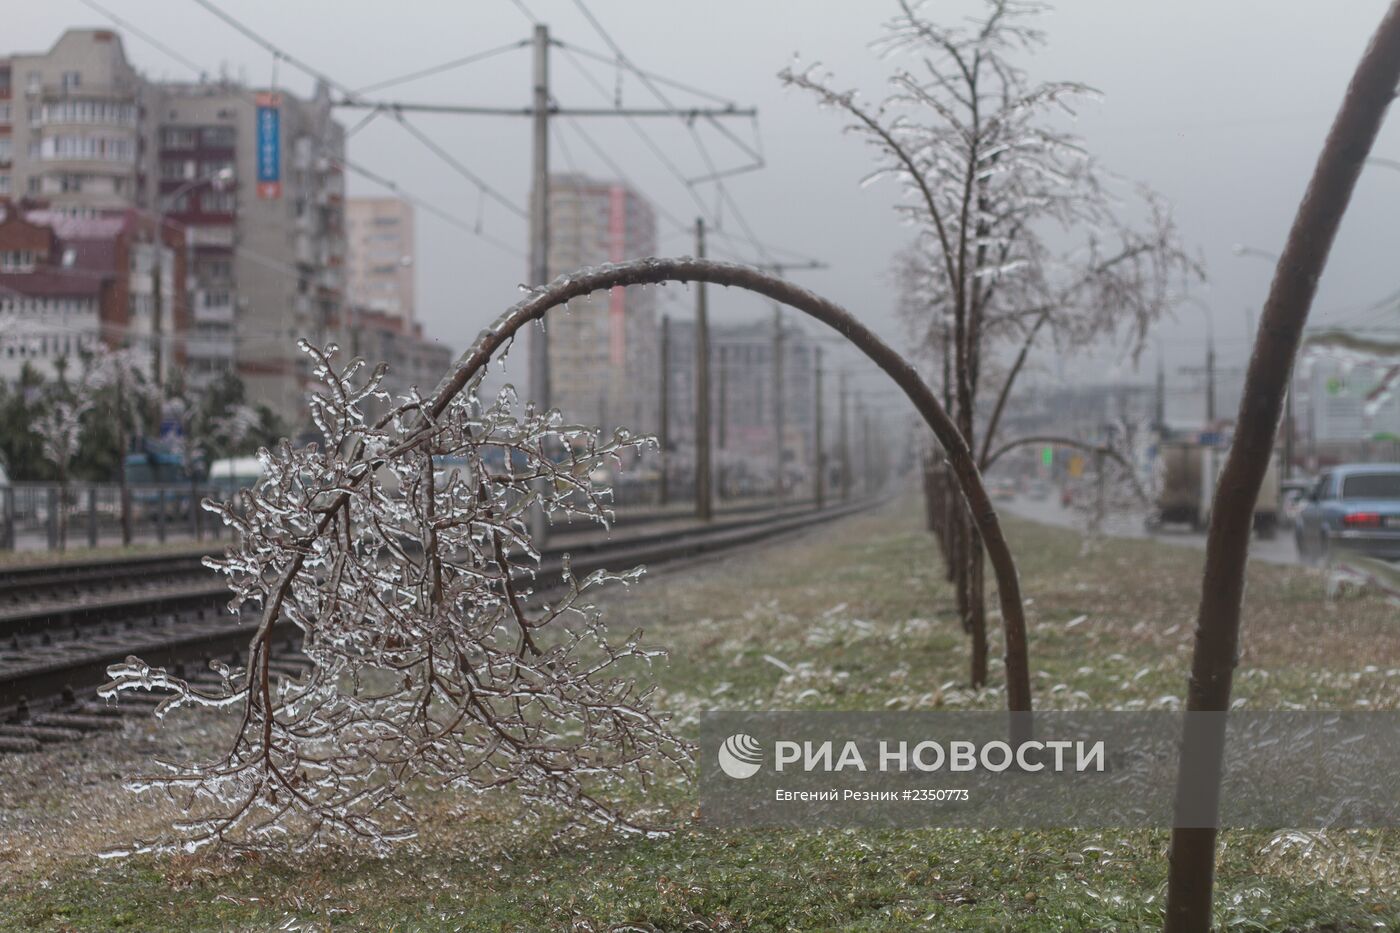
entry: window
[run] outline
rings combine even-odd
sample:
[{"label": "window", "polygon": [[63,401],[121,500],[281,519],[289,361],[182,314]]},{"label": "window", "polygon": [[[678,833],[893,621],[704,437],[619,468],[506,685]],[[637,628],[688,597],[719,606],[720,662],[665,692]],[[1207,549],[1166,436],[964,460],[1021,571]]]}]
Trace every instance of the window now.
[{"label": "window", "polygon": [[112,101],[81,99],[69,99],[43,105],[41,115],[43,123],[101,123],[117,125],[132,125],[136,123],[137,110],[135,104]]},{"label": "window", "polygon": [[0,272],[18,273],[33,272],[36,257],[33,252],[28,250],[7,250],[0,253]]},{"label": "window", "polygon": [[0,195],[5,195],[11,193],[11,176],[7,174],[0,174]]},{"label": "window", "polygon": [[196,147],[196,129],[184,127],[165,127],[161,133],[161,143],[163,147],[174,149],[191,149]]},{"label": "window", "polygon": [[232,192],[204,191],[200,197],[201,207],[203,211],[211,213],[233,213],[236,208],[236,195]]},{"label": "window", "polygon": [[1344,476],[1342,483],[1342,499],[1400,499],[1400,473],[1363,473]]},{"label": "window", "polygon": [[12,119],[12,104],[8,101],[0,101],[0,123],[9,124]]},{"label": "window", "polygon": [[26,188],[28,194],[37,194],[41,192],[42,176],[38,175],[28,176]]},{"label": "window", "polygon": [[0,165],[9,164],[12,160],[13,142],[11,138],[7,136],[0,136]]},{"label": "window", "polygon": [[195,178],[196,164],[193,160],[162,160],[160,168],[160,177],[164,180],[188,180]]},{"label": "window", "polygon": [[232,280],[232,263],[227,260],[202,260],[197,267],[197,278],[202,282],[228,282]]},{"label": "window", "polygon": [[124,137],[97,135],[60,134],[44,137],[40,147],[40,159],[73,159],[111,161],[134,161],[135,150],[131,139]]},{"label": "window", "polygon": [[203,146],[211,148],[232,148],[235,144],[235,132],[233,127],[216,126],[212,127],[206,127],[201,130],[201,141]]},{"label": "window", "polygon": [[81,74],[77,71],[65,71],[62,76],[62,86],[65,91],[70,91],[79,87],[81,82]]},{"label": "window", "polygon": [[26,76],[26,85],[27,93],[32,94],[37,94],[42,88],[42,73],[37,70],[30,70]]},{"label": "window", "polygon": [[60,177],[60,190],[63,192],[73,193],[82,191],[83,187],[84,176],[76,174],[65,174]]}]

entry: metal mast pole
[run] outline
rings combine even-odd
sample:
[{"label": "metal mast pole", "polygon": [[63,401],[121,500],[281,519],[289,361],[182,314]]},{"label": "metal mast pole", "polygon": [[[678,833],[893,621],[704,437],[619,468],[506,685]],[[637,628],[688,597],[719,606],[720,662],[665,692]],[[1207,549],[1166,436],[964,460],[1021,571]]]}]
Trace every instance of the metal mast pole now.
[{"label": "metal mast pole", "polygon": [[775,303],[773,310],[773,335],[772,342],[773,364],[773,396],[774,458],[774,497],[780,500],[784,497],[784,452],[783,345],[781,307]]},{"label": "metal mast pole", "polygon": [[[712,518],[710,428],[709,350],[706,284],[700,281],[696,287],[695,351],[696,355],[695,402],[696,406],[695,445],[695,490],[697,518],[705,522]],[[697,218],[695,229],[697,258],[705,259],[705,228],[703,218]]]},{"label": "metal mast pole", "polygon": [[823,434],[823,387],[822,348],[818,345],[815,349],[814,389],[815,399],[814,432],[815,473],[815,502],[818,509],[825,505],[825,458]]},{"label": "metal mast pole", "polygon": [[669,501],[668,474],[670,439],[669,435],[670,355],[670,332],[669,315],[663,314],[661,324],[660,352],[661,366],[659,400],[660,414],[659,437],[661,472],[659,484],[659,504],[665,506]]},{"label": "metal mast pole", "polygon": [[725,452],[727,448],[728,410],[728,373],[727,348],[722,342],[718,347],[718,398],[717,445],[720,461],[716,469],[716,496],[722,501],[725,497]]},{"label": "metal mast pole", "polygon": [[[548,282],[549,220],[548,119],[549,115],[548,56],[549,37],[548,26],[538,23],[534,29],[533,46],[533,195],[530,214],[530,285],[541,286]],[[543,325],[532,329],[530,348],[530,399],[540,410],[550,407],[550,383],[548,337]]]},{"label": "metal mast pole", "polygon": [[851,488],[850,463],[850,454],[848,440],[848,419],[849,397],[846,371],[841,371],[839,382],[839,423],[838,427],[840,451],[841,487],[841,494],[843,502],[849,500]]}]

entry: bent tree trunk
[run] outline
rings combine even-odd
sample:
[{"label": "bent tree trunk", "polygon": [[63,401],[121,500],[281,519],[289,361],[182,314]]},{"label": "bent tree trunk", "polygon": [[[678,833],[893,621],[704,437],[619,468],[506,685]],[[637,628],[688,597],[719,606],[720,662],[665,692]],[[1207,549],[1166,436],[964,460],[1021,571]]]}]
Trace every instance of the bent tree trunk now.
[{"label": "bent tree trunk", "polygon": [[[1274,443],[1284,394],[1319,278],[1357,179],[1400,81],[1400,0],[1393,0],[1356,70],[1328,136],[1278,263],[1261,318],[1239,411],[1235,439],[1220,475],[1212,508],[1187,705],[1188,711],[1227,711],[1237,653],[1244,576],[1253,510]],[[1217,829],[1177,828],[1172,833],[1165,929],[1170,933],[1197,933],[1210,927]],[[1210,725],[1187,717],[1177,789],[1178,808],[1189,788],[1188,774],[1214,773],[1217,798],[1224,741],[1222,717],[1209,717]]]},{"label": "bent tree trunk", "polygon": [[[901,387],[942,444],[983,541],[997,578],[1004,630],[1008,711],[1026,713],[1032,711],[1025,619],[1015,563],[969,446],[942,406],[911,365],[843,308],[780,278],[747,266],[701,259],[661,259],[649,258],[608,265],[560,277],[511,308],[484,332],[433,391],[425,412],[429,423],[439,416],[524,326],[570,300],[615,287],[697,281],[749,290],[799,310],[834,328],[870,358]],[[261,715],[260,703],[270,711],[272,636],[294,582],[306,567],[304,549],[287,565],[264,604],[259,623],[250,640],[247,669],[258,688],[247,691],[250,714]],[[432,429],[431,423],[424,428],[406,428],[402,442],[379,456],[393,456],[418,444]],[[348,494],[344,493],[329,505],[313,534],[323,534]],[[372,475],[376,458],[367,456],[361,447],[351,454],[351,461],[371,465],[353,483]],[[1012,736],[1028,731],[1027,717],[1012,717]]]},{"label": "bent tree trunk", "polygon": [[858,348],[898,384],[940,441],[969,511],[971,537],[979,538],[996,578],[1004,632],[1008,711],[1019,712],[1032,710],[1025,617],[1015,563],[969,445],[931,389],[924,383],[912,365],[842,307],[784,280],[744,265],[700,259],[659,259],[652,258],[607,265],[557,279],[511,309],[480,337],[436,390],[432,410],[437,415],[523,326],[544,316],[548,310],[590,293],[620,286],[696,281],[747,289],[799,310],[830,326]]}]

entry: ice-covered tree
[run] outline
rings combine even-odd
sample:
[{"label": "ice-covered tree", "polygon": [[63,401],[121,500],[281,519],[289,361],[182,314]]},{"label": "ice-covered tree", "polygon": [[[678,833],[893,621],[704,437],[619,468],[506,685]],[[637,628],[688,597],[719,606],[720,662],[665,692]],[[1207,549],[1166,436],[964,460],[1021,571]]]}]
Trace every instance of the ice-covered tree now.
[{"label": "ice-covered tree", "polygon": [[[609,494],[589,480],[595,468],[651,441],[618,431],[609,439],[563,421],[557,411],[519,410],[509,388],[492,400],[477,396],[478,378],[439,407],[416,394],[393,401],[379,388],[384,369],[367,374],[360,359],[338,368],[334,350],[304,345],[321,385],[310,404],[320,443],[259,450],[265,479],[234,503],[210,504],[237,533],[227,556],[209,563],[228,577],[236,606],[257,605],[262,616],[245,668],[220,667],[223,685],[210,691],[133,659],[112,669],[105,695],[158,686],[173,692],[159,713],[193,705],[236,710],[240,728],[226,752],[215,761],[176,765],[137,786],[169,791],[189,809],[177,838],[150,841],[143,848],[253,842],[290,833],[307,844],[336,837],[385,844],[415,832],[411,787],[419,783],[481,792],[510,787],[527,802],[554,807],[626,830],[650,831],[646,818],[617,805],[613,785],[630,777],[646,782],[659,770],[689,768],[689,750],[635,682],[638,668],[657,654],[636,631],[614,640],[590,601],[593,590],[632,579],[633,573],[540,578],[541,559],[526,528],[529,510],[607,523]],[[279,677],[270,663],[276,627],[287,622],[299,629],[310,669],[299,678]],[[371,422],[366,410],[392,403],[390,414]]]},{"label": "ice-covered tree", "polygon": [[[1036,20],[1048,7],[1016,0],[986,0],[980,17],[949,27],[923,17],[917,4],[901,0],[875,50],[893,61],[888,98],[868,104],[855,91],[842,89],[818,67],[784,70],[780,78],[848,117],[848,129],[873,146],[876,164],[871,180],[890,175],[901,183],[904,196],[897,209],[919,232],[899,283],[912,291],[900,304],[914,319],[916,345],[929,354],[923,361],[945,371],[944,390],[961,434],[985,462],[995,441],[1003,408],[1032,348],[1043,341],[1070,348],[1116,338],[1135,354],[1153,321],[1168,309],[1176,288],[1193,267],[1179,247],[1169,213],[1151,192],[1138,188],[1142,206],[1127,208],[1112,192],[1111,180],[1066,126],[1074,105],[1093,92],[1082,83],[1032,80],[1022,62],[1046,40]],[[959,508],[957,533],[949,535],[963,621],[973,640],[972,682],[986,681],[985,607],[981,542],[970,516]],[[1009,346],[1013,357],[990,386],[986,361],[998,346]],[[990,408],[979,402],[993,392]]]},{"label": "ice-covered tree", "polygon": [[85,380],[71,387],[65,382],[56,383],[47,405],[40,411],[31,428],[40,438],[43,457],[54,465],[59,488],[56,509],[57,547],[61,551],[66,549],[68,494],[71,466],[78,453],[83,429],[83,417],[93,404],[91,385]]},{"label": "ice-covered tree", "polygon": [[123,545],[130,545],[132,538],[131,500],[129,488],[126,457],[130,451],[131,433],[138,433],[153,420],[160,398],[159,389],[148,377],[136,350],[132,348],[111,348],[103,344],[86,362],[87,377],[93,386],[113,392],[117,440],[117,474],[119,489],[119,517]]}]

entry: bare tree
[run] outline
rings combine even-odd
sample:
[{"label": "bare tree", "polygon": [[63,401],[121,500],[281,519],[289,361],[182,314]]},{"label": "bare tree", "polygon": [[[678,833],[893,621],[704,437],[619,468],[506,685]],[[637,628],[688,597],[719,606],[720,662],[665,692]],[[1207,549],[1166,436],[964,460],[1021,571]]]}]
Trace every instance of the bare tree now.
[{"label": "bare tree", "polygon": [[[1178,807],[1187,802],[1183,795],[1199,793],[1200,774],[1212,775],[1217,813],[1225,736],[1223,716],[1190,716],[1228,711],[1238,654],[1241,612],[1253,510],[1272,454],[1284,397],[1317,286],[1358,178],[1400,84],[1400,0],[1393,0],[1358,64],[1323,147],[1280,258],[1263,309],[1236,422],[1236,434],[1218,480],[1212,508],[1187,701],[1187,716],[1178,782]],[[1175,828],[1172,833],[1166,911],[1167,933],[1197,933],[1211,928],[1217,828]]]},{"label": "bare tree", "polygon": [[134,350],[129,348],[112,348],[101,344],[87,364],[88,377],[95,388],[110,387],[115,391],[118,444],[119,515],[122,544],[128,547],[132,541],[131,501],[128,478],[127,459],[132,431],[150,420],[151,412],[159,403],[159,390],[146,376]]},{"label": "bare tree", "polygon": [[[311,401],[324,446],[260,452],[267,480],[242,495],[242,507],[215,506],[241,537],[226,559],[211,562],[229,576],[237,606],[250,601],[262,609],[245,670],[221,666],[222,688],[204,690],[135,658],[111,667],[103,695],[156,687],[174,691],[158,713],[192,704],[237,710],[241,726],[223,758],[136,782],[137,789],[166,789],[191,809],[180,838],[140,843],[135,852],[265,838],[299,828],[308,843],[330,835],[385,844],[414,832],[409,783],[422,780],[479,789],[511,786],[530,799],[636,832],[654,828],[615,807],[592,788],[633,775],[645,780],[660,766],[687,768],[689,748],[649,706],[649,693],[627,677],[627,663],[653,657],[637,635],[609,643],[598,612],[580,600],[586,589],[631,577],[597,572],[581,582],[564,570],[565,595],[538,610],[526,604],[541,560],[529,537],[526,516],[531,506],[605,522],[606,498],[588,479],[599,464],[643,442],[619,430],[607,441],[529,406],[517,418],[509,392],[488,405],[475,395],[485,367],[527,325],[576,297],[623,286],[695,281],[745,288],[800,310],[836,329],[896,381],[943,444],[996,572],[1007,647],[1007,705],[1012,712],[1031,711],[1024,613],[1015,564],[968,446],[915,369],[847,311],[778,277],[735,264],[693,259],[644,259],[564,275],[520,302],[484,332],[428,399],[412,394],[371,424],[364,405],[380,398],[381,370],[361,381],[359,360],[337,371],[330,353],[307,346],[325,389]],[[277,631],[300,628],[312,670],[297,680],[276,679],[271,663]],[[1030,726],[1026,717],[1011,717],[1012,735]]]},{"label": "bare tree", "polygon": [[[875,147],[878,166],[871,179],[887,174],[902,181],[907,199],[899,208],[921,231],[915,246],[926,273],[910,279],[924,294],[906,305],[927,317],[925,347],[939,346],[947,361],[945,385],[960,434],[976,449],[981,427],[980,462],[989,454],[1007,398],[1033,344],[1049,335],[1062,345],[1080,345],[1106,337],[1122,337],[1136,353],[1151,323],[1168,308],[1173,282],[1190,267],[1178,245],[1170,216],[1155,196],[1142,188],[1148,222],[1141,231],[1120,220],[1121,209],[1108,191],[1103,172],[1061,124],[1075,102],[1092,92],[1079,82],[1033,82],[1016,61],[1046,41],[1034,22],[1047,6],[1015,0],[986,0],[984,14],[966,26],[945,27],[921,17],[915,3],[900,0],[900,13],[887,24],[875,50],[911,63],[893,69],[890,96],[879,104],[865,105],[854,91],[838,89],[818,68],[782,71],[780,78],[850,117],[848,128]],[[970,516],[959,511],[959,531],[948,537],[955,547],[959,605],[972,640],[972,684],[986,683],[986,628],[982,546]],[[989,416],[980,415],[978,403],[986,353],[1000,340],[1016,341],[1021,349],[1004,377]]]},{"label": "bare tree", "polygon": [[[509,786],[527,800],[557,806],[630,831],[650,829],[599,795],[628,773],[647,779],[660,762],[687,768],[688,750],[627,676],[629,666],[656,656],[636,632],[614,642],[585,595],[607,583],[629,581],[635,574],[595,573],[580,581],[565,568],[558,597],[539,607],[529,605],[542,559],[527,537],[526,514],[537,506],[553,516],[608,522],[607,491],[593,488],[589,476],[599,465],[651,440],[617,432],[610,440],[562,422],[557,411],[516,413],[511,391],[483,403],[475,381],[438,412],[415,393],[398,401],[383,421],[370,423],[365,407],[390,400],[380,389],[384,366],[366,376],[360,359],[337,369],[333,354],[304,344],[323,386],[310,400],[321,444],[260,451],[265,480],[234,504],[212,506],[237,533],[228,556],[208,563],[228,576],[236,607],[248,602],[265,608],[264,626],[253,641],[249,670],[221,667],[223,686],[207,691],[134,659],[113,668],[105,695],[155,686],[174,691],[159,713],[187,705],[242,708],[241,728],[231,747],[218,762],[178,766],[142,785],[170,790],[191,810],[180,840],[158,840],[141,848],[248,842],[295,828],[307,844],[338,836],[384,843],[413,834],[413,808],[406,789],[413,780],[480,791]],[[300,679],[274,680],[269,667],[273,628],[283,619],[299,627],[312,668]]]},{"label": "bare tree", "polygon": [[60,552],[66,549],[69,472],[72,462],[78,453],[83,429],[82,418],[93,406],[91,387],[85,379],[73,388],[61,383],[31,428],[40,437],[43,456],[55,465],[59,487],[56,508],[57,547]]}]

